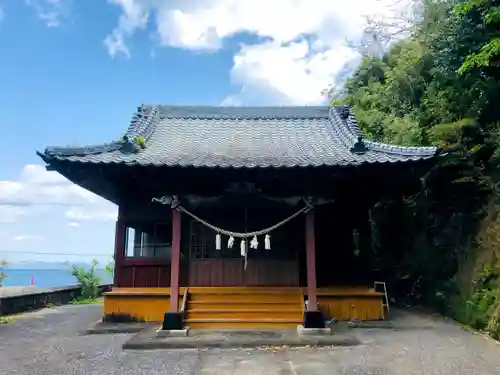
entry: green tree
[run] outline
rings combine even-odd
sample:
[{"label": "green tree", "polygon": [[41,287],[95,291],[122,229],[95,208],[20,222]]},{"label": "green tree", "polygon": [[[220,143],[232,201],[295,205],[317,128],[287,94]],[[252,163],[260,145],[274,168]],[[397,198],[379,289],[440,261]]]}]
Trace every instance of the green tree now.
[{"label": "green tree", "polygon": [[84,300],[92,300],[97,298],[99,294],[99,287],[102,281],[101,277],[97,273],[98,260],[93,259],[89,268],[73,265],[72,268],[72,275],[77,279],[78,283],[82,288],[82,292],[80,298]]},{"label": "green tree", "polygon": [[[499,36],[500,4],[498,0],[423,0],[420,14],[415,18],[406,38],[393,41],[383,56],[366,56],[335,96],[331,104],[350,104],[365,135],[375,140],[406,145],[424,146],[433,145],[448,150],[447,156],[440,158],[438,165],[427,173],[419,184],[413,184],[414,196],[397,197],[379,202],[372,212],[373,243],[376,250],[374,262],[382,266],[393,279],[389,280],[394,286],[403,285],[401,297],[416,303],[425,303],[441,309],[467,323],[487,329],[495,338],[500,330],[500,276],[500,254],[497,249],[500,242],[500,152],[498,147],[500,131],[500,93]],[[489,270],[490,280],[486,283],[475,282],[484,272],[484,264]]]},{"label": "green tree", "polygon": [[500,68],[500,3],[496,0],[467,0],[459,2],[453,9],[453,15],[456,17],[459,24],[464,27],[471,26],[482,26],[474,33],[475,41],[473,47],[458,70],[461,75],[471,70],[478,69],[492,70]]},{"label": "green tree", "polygon": [[0,288],[3,284],[3,282],[7,276],[4,270],[7,266],[8,265],[7,261],[3,260],[1,260],[0,263]]},{"label": "green tree", "polygon": [[113,255],[113,260],[108,263],[105,267],[105,271],[108,275],[112,276],[114,275],[115,265],[115,258]]}]

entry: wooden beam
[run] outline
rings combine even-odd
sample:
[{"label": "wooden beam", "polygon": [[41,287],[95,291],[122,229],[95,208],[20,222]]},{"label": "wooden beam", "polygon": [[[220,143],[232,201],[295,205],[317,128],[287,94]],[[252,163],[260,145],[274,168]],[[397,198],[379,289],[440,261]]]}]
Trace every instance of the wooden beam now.
[{"label": "wooden beam", "polygon": [[118,217],[116,222],[115,231],[115,243],[114,256],[115,260],[113,285],[117,288],[120,284],[121,280],[120,281],[121,269],[122,269],[125,256],[126,236],[126,226],[124,222],[122,213],[123,209],[122,207],[119,207],[118,212]]},{"label": "wooden beam", "polygon": [[161,258],[150,258],[132,257],[130,258],[126,258],[122,261],[122,265],[127,266],[145,267],[152,266],[160,267],[161,266],[167,266],[171,264],[171,262],[169,259]]},{"label": "wooden beam", "polygon": [[180,263],[181,232],[181,212],[175,209],[172,209],[172,239],[171,262],[171,281],[170,286],[171,290],[170,301],[170,312],[178,313],[179,285]]},{"label": "wooden beam", "polygon": [[316,282],[316,274],[315,239],[315,233],[314,212],[315,211],[311,210],[306,213],[306,252],[307,274],[307,284],[308,298],[307,311],[317,311]]}]

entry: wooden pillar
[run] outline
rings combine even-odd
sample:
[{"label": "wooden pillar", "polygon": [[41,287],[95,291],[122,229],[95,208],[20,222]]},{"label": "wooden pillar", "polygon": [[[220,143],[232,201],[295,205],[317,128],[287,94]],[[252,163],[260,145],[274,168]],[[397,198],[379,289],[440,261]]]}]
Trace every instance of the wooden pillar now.
[{"label": "wooden pillar", "polygon": [[307,311],[317,311],[316,283],[316,275],[315,242],[315,235],[314,212],[315,211],[311,210],[306,213],[306,252],[307,274],[307,282],[308,298]]},{"label": "wooden pillar", "polygon": [[175,209],[172,209],[172,238],[171,261],[170,303],[170,312],[178,313],[179,286],[180,262],[181,233],[181,212]]},{"label": "wooden pillar", "polygon": [[118,215],[115,227],[115,234],[114,263],[114,268],[113,287],[119,287],[121,283],[120,275],[125,255],[126,243],[126,226],[124,222],[122,212],[121,206],[118,210]]}]

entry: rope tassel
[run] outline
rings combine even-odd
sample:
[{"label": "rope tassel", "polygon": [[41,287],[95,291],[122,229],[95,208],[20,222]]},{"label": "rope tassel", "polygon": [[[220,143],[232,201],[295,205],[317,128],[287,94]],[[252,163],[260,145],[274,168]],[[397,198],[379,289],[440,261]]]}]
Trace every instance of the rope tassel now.
[{"label": "rope tassel", "polygon": [[265,239],[265,250],[271,250],[270,234],[266,234]]},{"label": "rope tassel", "polygon": [[216,238],[216,250],[219,251],[221,250],[221,237],[220,233],[217,233]]},{"label": "rope tassel", "polygon": [[253,249],[257,249],[258,247],[258,241],[257,236],[254,236],[250,243],[250,248]]},{"label": "rope tassel", "polygon": [[246,257],[246,243],[245,239],[242,239],[240,245],[240,252],[242,257]]},{"label": "rope tassel", "polygon": [[232,236],[230,236],[228,242],[228,247],[229,249],[233,248],[234,242],[234,237]]}]

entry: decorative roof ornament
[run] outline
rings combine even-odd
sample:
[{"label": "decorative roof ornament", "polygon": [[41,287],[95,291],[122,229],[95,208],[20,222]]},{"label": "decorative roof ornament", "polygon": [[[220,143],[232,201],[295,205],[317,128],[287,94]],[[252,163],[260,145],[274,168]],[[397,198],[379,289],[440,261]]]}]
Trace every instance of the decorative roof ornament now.
[{"label": "decorative roof ornament", "polygon": [[359,136],[357,141],[350,150],[352,153],[356,154],[360,154],[360,155],[365,153],[369,150],[365,143],[364,142],[361,136]]},{"label": "decorative roof ornament", "polygon": [[176,195],[173,196],[163,196],[159,198],[152,198],[152,200],[150,200],[154,203],[155,202],[165,205],[170,205],[172,209],[176,209],[179,205],[180,204],[178,195],[177,197]]},{"label": "decorative roof ornament", "polygon": [[346,104],[341,108],[339,112],[340,116],[343,120],[347,120],[349,117],[350,113],[349,106]]},{"label": "decorative roof ornament", "polygon": [[146,148],[145,141],[144,137],[139,137],[139,136],[131,138],[130,136],[126,135],[124,135],[124,136],[120,138],[121,148],[120,146],[120,151],[124,153],[136,153],[140,151],[141,150]]},{"label": "decorative roof ornament", "polygon": [[162,196],[158,198],[154,197],[151,201],[154,203],[155,202],[165,205],[170,205],[173,201],[173,197],[171,196]]}]

